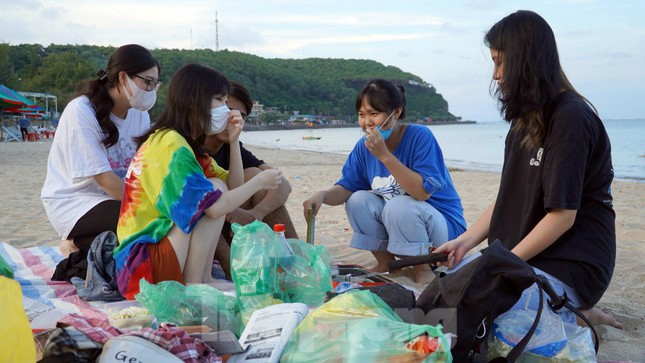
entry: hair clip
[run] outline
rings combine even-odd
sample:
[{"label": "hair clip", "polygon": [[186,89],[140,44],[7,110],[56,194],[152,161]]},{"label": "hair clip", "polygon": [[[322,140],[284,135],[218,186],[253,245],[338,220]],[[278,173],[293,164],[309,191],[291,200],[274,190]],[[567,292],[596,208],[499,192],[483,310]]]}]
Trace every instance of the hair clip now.
[{"label": "hair clip", "polygon": [[97,75],[99,80],[102,81],[106,80],[107,78],[107,72],[106,74],[105,70],[102,69],[98,71],[96,75]]}]

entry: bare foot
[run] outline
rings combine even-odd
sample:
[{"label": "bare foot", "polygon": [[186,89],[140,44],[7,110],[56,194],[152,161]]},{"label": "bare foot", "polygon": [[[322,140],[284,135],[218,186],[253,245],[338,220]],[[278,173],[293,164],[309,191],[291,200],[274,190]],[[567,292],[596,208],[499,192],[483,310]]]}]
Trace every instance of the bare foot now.
[{"label": "bare foot", "polygon": [[68,258],[70,254],[76,252],[80,251],[80,249],[74,244],[73,239],[64,239],[59,246],[59,249],[64,258]]},{"label": "bare foot", "polygon": [[[608,325],[618,329],[623,329],[623,324],[616,319],[610,311],[606,310],[602,310],[596,307],[592,308],[593,309],[582,311],[582,312],[589,320],[593,325]],[[583,321],[578,321],[578,325],[585,325]]]}]

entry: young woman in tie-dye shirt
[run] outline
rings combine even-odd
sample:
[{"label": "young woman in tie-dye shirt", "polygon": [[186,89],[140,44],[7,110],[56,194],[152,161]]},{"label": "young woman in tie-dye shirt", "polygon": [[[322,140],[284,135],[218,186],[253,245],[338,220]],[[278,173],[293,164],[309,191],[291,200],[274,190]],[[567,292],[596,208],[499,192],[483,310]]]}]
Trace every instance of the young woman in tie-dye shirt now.
[{"label": "young woman in tie-dye shirt", "polygon": [[211,282],[212,259],[226,214],[238,207],[259,190],[277,188],[282,174],[276,169],[264,171],[244,184],[239,147],[231,147],[230,171],[223,170],[201,149],[206,135],[227,130],[231,139],[238,140],[244,121],[238,111],[229,111],[225,104],[230,84],[225,77],[213,69],[203,65],[189,64],[178,70],[169,85],[166,109],[148,133],[138,139],[140,146],[127,172],[117,232],[120,243],[114,254],[119,289],[126,298],[132,299],[138,290],[141,277],[152,283],[173,279],[184,283],[198,283]]}]

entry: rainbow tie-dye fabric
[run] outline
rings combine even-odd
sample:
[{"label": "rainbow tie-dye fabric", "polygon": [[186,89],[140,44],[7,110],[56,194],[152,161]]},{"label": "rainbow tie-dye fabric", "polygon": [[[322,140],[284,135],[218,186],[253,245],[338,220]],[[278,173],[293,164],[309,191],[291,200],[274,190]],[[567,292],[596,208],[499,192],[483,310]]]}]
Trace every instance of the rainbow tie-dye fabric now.
[{"label": "rainbow tie-dye fabric", "polygon": [[123,296],[131,299],[134,294],[139,291],[139,280],[143,278],[152,283],[152,270],[147,248],[147,244],[160,242],[169,232],[174,224],[188,235],[204,215],[204,210],[211,206],[223,193],[219,190],[214,190],[213,185],[207,178],[218,178],[226,181],[229,173],[217,165],[211,157],[198,160],[186,140],[174,130],[157,130],[138,150],[129,167],[125,180],[125,190],[120,212],[117,233],[119,244],[114,253],[118,286]]}]

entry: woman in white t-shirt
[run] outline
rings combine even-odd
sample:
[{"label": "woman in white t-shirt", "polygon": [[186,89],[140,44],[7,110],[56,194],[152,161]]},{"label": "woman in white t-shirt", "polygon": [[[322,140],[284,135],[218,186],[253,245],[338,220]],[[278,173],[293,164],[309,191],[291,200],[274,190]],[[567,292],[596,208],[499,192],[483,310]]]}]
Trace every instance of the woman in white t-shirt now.
[{"label": "woman in white t-shirt", "polygon": [[98,78],[89,82],[85,91],[67,105],[60,118],[47,163],[47,173],[41,196],[49,220],[63,240],[60,247],[65,256],[78,252],[60,263],[51,279],[56,280],[68,280],[75,275],[84,278],[84,268],[76,269],[75,264],[84,261],[93,239],[104,230],[116,231],[124,184],[123,178],[136,151],[136,145],[132,138],[146,133],[150,126],[150,118],[147,111],[154,105],[159,84],[159,63],[146,48],[132,44],[119,47],[110,57],[106,69],[97,73]]}]

